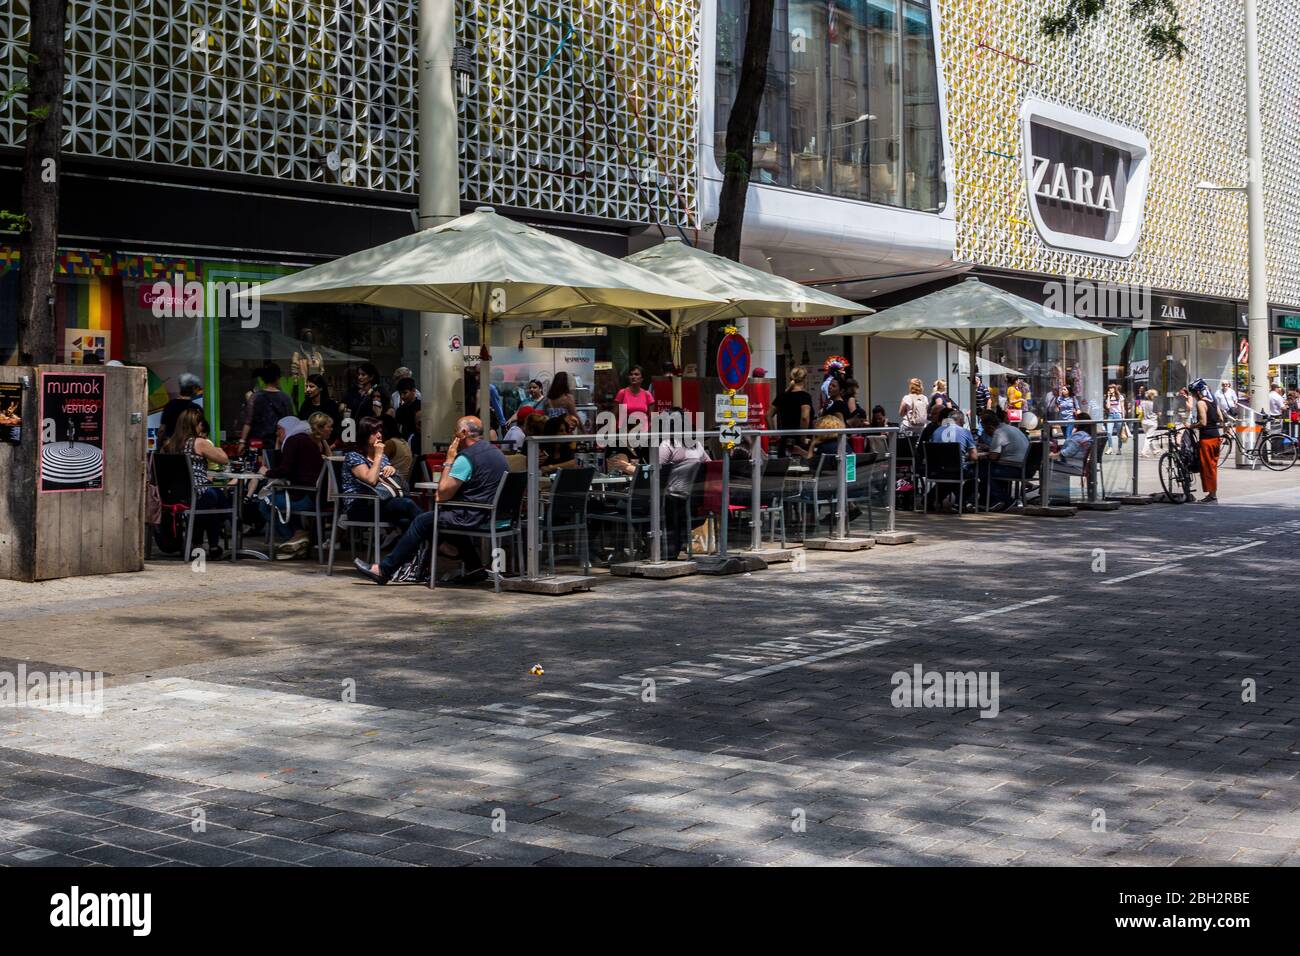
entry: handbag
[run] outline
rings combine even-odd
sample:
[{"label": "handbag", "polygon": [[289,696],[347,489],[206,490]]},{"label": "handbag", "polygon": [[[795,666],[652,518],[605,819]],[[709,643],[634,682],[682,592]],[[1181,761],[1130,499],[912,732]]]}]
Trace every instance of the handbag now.
[{"label": "handbag", "polygon": [[151,453],[149,460],[149,472],[146,485],[145,524],[156,526],[160,524],[162,519],[162,504],[154,467],[154,459]]},{"label": "handbag", "polygon": [[387,501],[406,496],[406,487],[397,474],[381,476],[374,486],[375,494],[383,501]]}]

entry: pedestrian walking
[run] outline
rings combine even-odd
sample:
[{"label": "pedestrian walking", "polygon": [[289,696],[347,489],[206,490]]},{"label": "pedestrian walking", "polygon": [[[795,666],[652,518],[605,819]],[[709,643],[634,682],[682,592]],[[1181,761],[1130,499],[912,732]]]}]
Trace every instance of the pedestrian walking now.
[{"label": "pedestrian walking", "polygon": [[918,378],[912,378],[909,382],[909,392],[901,399],[898,412],[901,427],[914,436],[919,435],[927,425],[929,404],[925,396],[922,380]]},{"label": "pedestrian walking", "polygon": [[1107,438],[1105,454],[1118,454],[1122,448],[1124,426],[1120,422],[1125,416],[1126,404],[1122,393],[1117,383],[1111,383],[1107,389],[1105,400],[1105,412],[1107,420],[1106,430]]},{"label": "pedestrian walking", "polygon": [[1158,427],[1159,421],[1155,403],[1160,394],[1154,389],[1148,389],[1138,407],[1138,415],[1141,419],[1142,437],[1142,446],[1140,450],[1141,457],[1155,457],[1155,452],[1154,446],[1151,440]]}]

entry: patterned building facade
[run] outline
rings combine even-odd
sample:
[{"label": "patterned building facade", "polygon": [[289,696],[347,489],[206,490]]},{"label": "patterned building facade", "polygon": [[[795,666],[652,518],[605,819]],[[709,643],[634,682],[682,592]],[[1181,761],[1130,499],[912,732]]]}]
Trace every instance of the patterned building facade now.
[{"label": "patterned building facade", "polygon": [[[1244,184],[1246,174],[1243,13],[1239,3],[1180,3],[1189,51],[1183,62],[1153,59],[1143,48],[1139,27],[1128,19],[1121,3],[1071,40],[1048,41],[1040,31],[1040,18],[1051,6],[1031,0],[938,0],[957,205],[957,257],[967,262],[1025,272],[1150,285],[1160,289],[1233,299],[1246,297],[1246,209],[1244,195],[1197,190],[1197,183]],[[1028,219],[1019,112],[1027,96],[1064,104],[1146,134],[1151,143],[1150,176],[1141,241],[1130,259],[1064,253],[1042,242]],[[1259,4],[1270,300],[1291,305],[1300,304],[1300,116],[1295,103],[1300,90],[1300,2],[1276,0]]]}]

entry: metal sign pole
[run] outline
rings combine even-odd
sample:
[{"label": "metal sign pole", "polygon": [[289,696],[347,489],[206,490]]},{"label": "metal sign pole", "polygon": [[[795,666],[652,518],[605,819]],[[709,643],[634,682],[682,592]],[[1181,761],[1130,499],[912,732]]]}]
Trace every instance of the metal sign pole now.
[{"label": "metal sign pole", "polygon": [[755,551],[762,550],[761,505],[761,487],[764,457],[761,438],[753,434],[751,450],[751,478],[752,482],[751,511],[752,530],[751,539],[751,549]]},{"label": "metal sign pole", "polygon": [[1132,478],[1132,495],[1136,497],[1139,493],[1139,445],[1137,429],[1141,423],[1135,421],[1134,429],[1130,443],[1133,457]]},{"label": "metal sign pole", "polygon": [[[1050,422],[1044,422],[1040,433],[1042,446],[1040,469],[1041,478],[1040,499],[1040,505],[1045,507],[1051,505],[1052,486],[1051,481],[1052,464],[1051,457],[1051,426]],[[989,470],[991,476],[992,465]]]},{"label": "metal sign pole", "polygon": [[1104,498],[1104,463],[1098,449],[1098,437],[1095,422],[1091,426],[1094,430],[1091,445],[1092,453],[1089,457],[1089,467],[1087,497],[1090,502],[1098,499],[1098,485],[1101,484],[1101,498]]},{"label": "metal sign pole", "polygon": [[896,497],[897,480],[896,471],[896,457],[898,437],[898,431],[891,431],[888,435],[888,482],[886,492],[886,498],[888,506],[888,524],[887,529],[890,533],[895,531]]},{"label": "metal sign pole", "polygon": [[540,506],[539,471],[539,452],[538,443],[531,436],[526,440],[527,450],[527,510],[527,571],[529,579],[536,579],[538,575],[538,563],[539,543],[538,522]]},{"label": "metal sign pole", "polygon": [[718,552],[720,556],[725,557],[727,553],[728,523],[729,518],[730,450],[723,447],[722,455],[721,503],[719,509],[719,537]]},{"label": "metal sign pole", "polygon": [[661,511],[659,451],[658,445],[652,440],[649,447],[650,489],[650,559],[652,563],[659,563],[661,559],[661,526],[662,516]]},{"label": "metal sign pole", "polygon": [[847,474],[848,460],[846,454],[847,436],[842,433],[838,436],[837,500],[838,516],[836,538],[843,539],[848,538],[847,525]]}]

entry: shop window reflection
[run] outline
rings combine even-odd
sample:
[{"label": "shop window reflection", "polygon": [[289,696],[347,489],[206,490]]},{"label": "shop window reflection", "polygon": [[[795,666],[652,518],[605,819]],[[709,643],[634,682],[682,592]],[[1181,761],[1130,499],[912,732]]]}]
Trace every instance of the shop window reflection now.
[{"label": "shop window reflection", "polygon": [[[930,6],[910,0],[778,0],[775,11],[768,77],[754,141],[752,181],[932,212],[946,205],[937,73]],[[719,0],[715,153],[720,168],[725,168],[725,130],[740,74],[747,9],[746,0]]]}]

